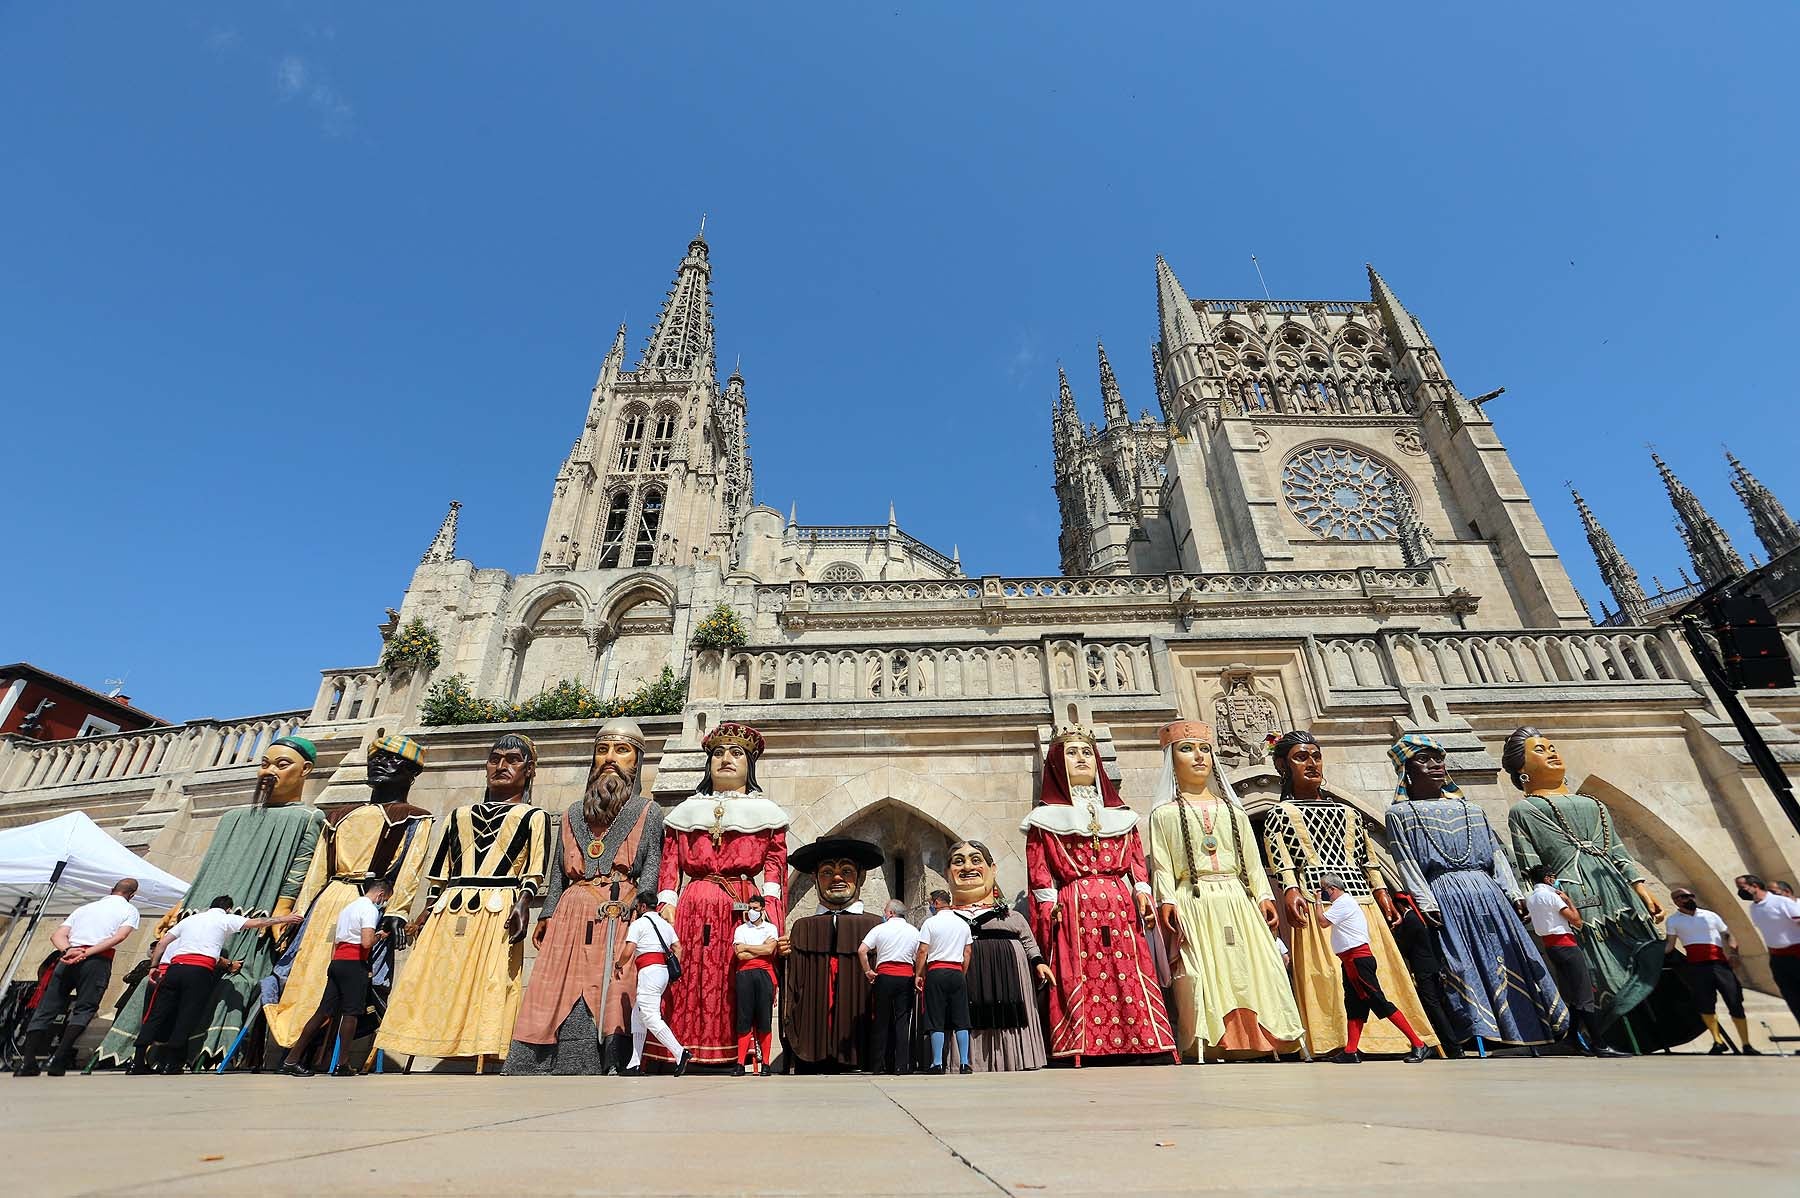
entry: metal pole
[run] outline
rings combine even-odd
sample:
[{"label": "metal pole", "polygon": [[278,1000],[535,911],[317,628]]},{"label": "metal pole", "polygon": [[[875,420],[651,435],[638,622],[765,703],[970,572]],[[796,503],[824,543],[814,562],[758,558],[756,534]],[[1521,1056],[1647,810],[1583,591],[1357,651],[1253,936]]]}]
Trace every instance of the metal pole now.
[{"label": "metal pole", "polygon": [[8,917],[8,925],[4,939],[0,941],[0,956],[7,956],[13,946],[13,938],[21,926],[21,922],[30,903],[29,897],[21,895],[16,901]]},{"label": "metal pole", "polygon": [[5,974],[0,984],[10,983],[50,900],[54,895],[67,864],[67,859],[58,862],[53,870],[44,895],[33,912],[10,960]]},{"label": "metal pole", "polygon": [[1680,622],[1684,637],[1713,690],[1743,739],[1748,754],[1796,831],[1800,833],[1800,803],[1795,800],[1790,781],[1768,747],[1756,725],[1730,685],[1722,665],[1705,639],[1695,616],[1683,616]]}]

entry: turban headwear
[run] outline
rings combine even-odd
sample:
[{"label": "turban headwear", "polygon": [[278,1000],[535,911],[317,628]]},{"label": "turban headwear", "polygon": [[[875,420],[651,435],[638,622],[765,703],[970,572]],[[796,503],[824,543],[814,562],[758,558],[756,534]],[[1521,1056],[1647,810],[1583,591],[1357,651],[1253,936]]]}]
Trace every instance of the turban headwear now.
[{"label": "turban headwear", "polygon": [[[1436,751],[1441,755],[1446,754],[1443,746],[1432,737],[1419,734],[1405,734],[1388,751],[1397,775],[1396,798],[1404,798],[1407,794],[1407,767],[1411,760],[1428,750]],[[1441,792],[1443,796],[1459,799],[1465,798],[1455,780],[1447,778]]]},{"label": "turban headwear", "polygon": [[394,734],[382,736],[370,744],[368,752],[384,751],[400,757],[422,768],[425,763],[425,750],[415,739],[401,735]]}]

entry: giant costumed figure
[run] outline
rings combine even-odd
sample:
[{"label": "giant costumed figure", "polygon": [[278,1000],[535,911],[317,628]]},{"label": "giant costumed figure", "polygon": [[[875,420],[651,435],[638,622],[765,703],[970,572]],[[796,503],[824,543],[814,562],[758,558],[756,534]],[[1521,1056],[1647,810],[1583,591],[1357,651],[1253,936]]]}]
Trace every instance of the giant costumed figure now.
[{"label": "giant costumed figure", "polygon": [[431,885],[423,910],[407,931],[413,946],[394,984],[375,1046],[389,1053],[447,1058],[476,1056],[478,1072],[487,1058],[507,1051],[520,1005],[523,977],[523,941],[530,922],[530,907],[544,884],[548,814],[529,802],[538,759],[534,742],[520,734],[506,734],[494,743],[486,760],[486,788],[480,802],[456,808],[448,815],[429,877]]},{"label": "giant costumed figure", "polygon": [[[206,909],[219,896],[231,895],[237,905],[233,912],[251,918],[284,917],[296,910],[326,816],[301,802],[303,786],[317,759],[316,747],[306,738],[286,735],[271,742],[259,763],[251,806],[230,809],[222,817],[188,892],[188,903],[171,911],[159,926],[152,943],[180,919]],[[187,1044],[184,1062],[202,1068],[217,1067],[259,1007],[258,982],[271,968],[278,951],[277,936],[287,928],[238,932],[225,944],[224,957],[238,965],[219,974],[208,1014]],[[151,987],[141,983],[122,1006],[97,1055],[100,1063],[121,1065],[131,1061]]]},{"label": "giant costumed figure", "polygon": [[1570,1017],[1544,960],[1519,919],[1524,897],[1499,841],[1482,810],[1470,803],[1447,773],[1445,752],[1438,742],[1424,735],[1405,735],[1388,750],[1398,776],[1395,796],[1385,815],[1388,846],[1407,889],[1430,927],[1444,964],[1446,1004],[1454,1037],[1533,1046],[1559,1040],[1566,1032]]},{"label": "giant costumed figure", "polygon": [[[708,768],[697,792],[666,813],[658,898],[682,945],[681,976],[667,988],[667,1022],[697,1065],[731,1065],[738,1059],[734,1007],[734,932],[743,919],[749,895],[760,892],[766,900],[766,918],[778,932],[785,929],[788,817],[780,807],[762,795],[754,769],[765,745],[760,733],[746,725],[726,721],[704,737]],[[669,1052],[659,1043],[646,1047],[648,1058],[669,1061]]]},{"label": "giant costumed figure", "polygon": [[514,1042],[505,1067],[506,1074],[569,1075],[624,1071],[631,1054],[631,1016],[636,988],[635,968],[627,965],[624,977],[614,977],[614,960],[632,917],[637,892],[654,888],[659,875],[663,843],[663,811],[650,797],[639,793],[645,737],[634,720],[616,717],[598,729],[584,795],[569,805],[553,828],[544,901],[533,939],[539,949],[513,1033]]},{"label": "giant costumed figure", "polygon": [[[1372,854],[1366,829],[1356,809],[1324,797],[1323,753],[1311,732],[1290,731],[1276,741],[1270,753],[1282,783],[1282,800],[1267,813],[1263,833],[1268,860],[1284,889],[1283,902],[1289,930],[1295,996],[1312,1052],[1320,1055],[1344,1049],[1351,1039],[1341,964],[1331,948],[1328,929],[1319,924],[1312,905],[1318,901],[1320,878],[1333,874],[1344,881],[1346,892],[1366,909],[1370,951],[1389,999],[1427,1044],[1437,1044],[1406,964],[1390,930],[1399,917],[1380,867]],[[1414,1046],[1387,1018],[1376,1022],[1361,1038],[1358,1050],[1380,1054],[1406,1055]]]},{"label": "giant costumed figure", "polygon": [[291,1049],[324,998],[328,969],[334,956],[337,918],[350,903],[361,897],[363,884],[374,876],[386,879],[393,888],[386,908],[402,918],[409,910],[425,872],[433,819],[429,812],[408,802],[406,797],[425,764],[425,749],[410,737],[383,734],[369,745],[366,773],[370,794],[368,801],[343,807],[328,815],[296,906],[306,913],[279,998],[265,1007],[269,1030],[278,1044]]},{"label": "giant costumed figure", "polygon": [[974,1072],[1034,1070],[1047,1064],[1044,1033],[1035,987],[1055,981],[1026,918],[1007,904],[996,883],[994,855],[983,842],[964,840],[951,845],[946,866],[954,911],[970,924],[973,941],[966,976],[971,1025],[969,1061]]},{"label": "giant costumed figure", "polygon": [[1099,764],[1095,738],[1086,730],[1070,729],[1057,735],[1048,749],[1038,805],[1023,819],[1032,929],[1056,979],[1049,993],[1050,1054],[1080,1064],[1085,1057],[1175,1053],[1174,1037],[1156,975],[1144,923],[1152,911],[1151,890],[1137,820]]},{"label": "giant costumed figure", "polygon": [[1672,971],[1664,978],[1665,936],[1656,926],[1664,911],[1649,889],[1645,872],[1634,862],[1616,833],[1610,812],[1599,800],[1568,790],[1565,765],[1553,743],[1534,727],[1520,727],[1507,737],[1502,753],[1502,770],[1525,796],[1511,807],[1507,817],[1514,855],[1523,870],[1542,865],[1554,870],[1555,884],[1574,904],[1583,921],[1574,934],[1590,965],[1598,1010],[1592,1032],[1611,1038],[1644,1053],[1686,1042],[1704,1030],[1678,977]]},{"label": "giant costumed figure", "polygon": [[880,916],[864,912],[859,896],[868,872],[883,864],[881,847],[866,841],[844,837],[826,837],[793,851],[788,862],[793,869],[814,875],[819,902],[818,913],[789,921],[778,943],[785,974],[781,1005],[781,1033],[790,1071],[821,1072],[862,1068],[868,1060],[872,1018],[872,985],[858,964],[857,951],[867,933],[883,921]]},{"label": "giant costumed figure", "polygon": [[1303,1028],[1275,936],[1279,915],[1250,820],[1217,767],[1212,727],[1197,721],[1176,721],[1160,731],[1165,763],[1149,821],[1150,871],[1160,926],[1170,943],[1179,1046],[1185,1059],[1200,1060],[1275,1054],[1297,1047]]}]

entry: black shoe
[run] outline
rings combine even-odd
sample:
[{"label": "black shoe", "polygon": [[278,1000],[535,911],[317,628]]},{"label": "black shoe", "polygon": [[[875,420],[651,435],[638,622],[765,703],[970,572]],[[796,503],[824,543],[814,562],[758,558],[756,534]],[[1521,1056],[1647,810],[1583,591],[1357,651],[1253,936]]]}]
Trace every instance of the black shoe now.
[{"label": "black shoe", "polygon": [[643,1076],[643,1070],[641,1066],[629,1066],[622,1068],[619,1072],[619,1076],[624,1077],[639,1077]]},{"label": "black shoe", "polygon": [[1723,1041],[1718,1041],[1708,1051],[1708,1055],[1728,1055],[1733,1051],[1730,1046]]},{"label": "black shoe", "polygon": [[1432,1048],[1422,1043],[1415,1046],[1402,1058],[1405,1063],[1420,1063],[1430,1059],[1433,1055]]},{"label": "black shoe", "polygon": [[969,1064],[965,1063],[959,1066],[959,1074],[967,1075],[973,1073],[972,1066]]},{"label": "black shoe", "polygon": [[1363,1062],[1360,1052],[1354,1052],[1341,1049],[1325,1058],[1329,1063],[1342,1064],[1358,1064]]},{"label": "black shoe", "polygon": [[1601,1045],[1591,1051],[1591,1055],[1604,1058],[1627,1058],[1633,1056],[1634,1054],[1606,1045]]},{"label": "black shoe", "polygon": [[1740,1049],[1740,1055],[1746,1055],[1757,1056],[1764,1055],[1761,1051],[1756,1049],[1751,1045],[1747,1043]]},{"label": "black shoe", "polygon": [[330,1076],[346,1078],[358,1076],[357,1070],[351,1067],[341,1066],[330,1071]]},{"label": "black shoe", "polygon": [[12,1075],[16,1078],[26,1078],[38,1076],[40,1072],[39,1061],[34,1057],[27,1057],[22,1059],[20,1063]]},{"label": "black shoe", "polygon": [[284,1062],[279,1070],[280,1073],[291,1077],[298,1077],[302,1078],[315,1076],[315,1071],[302,1064],[291,1062]]},{"label": "black shoe", "polygon": [[746,1066],[742,1063],[735,1065],[731,1072],[731,1076],[736,1077],[741,1077],[746,1075]]},{"label": "black shoe", "polygon": [[946,1073],[946,1066],[940,1063],[929,1066],[925,1072],[935,1075],[942,1075]]},{"label": "black shoe", "polygon": [[683,1049],[679,1060],[674,1069],[673,1076],[680,1077],[684,1075],[688,1068],[692,1058],[691,1050]]},{"label": "black shoe", "polygon": [[48,1064],[44,1071],[44,1076],[55,1077],[65,1076],[69,1063],[60,1054]]}]

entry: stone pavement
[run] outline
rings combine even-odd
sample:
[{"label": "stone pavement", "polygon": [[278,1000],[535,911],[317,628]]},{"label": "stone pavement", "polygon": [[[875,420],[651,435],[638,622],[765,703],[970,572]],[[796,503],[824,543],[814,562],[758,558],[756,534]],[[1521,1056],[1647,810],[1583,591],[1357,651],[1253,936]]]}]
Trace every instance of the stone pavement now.
[{"label": "stone pavement", "polygon": [[1450,1195],[1480,1185],[1579,1192],[1602,1182],[1642,1195],[1785,1191],[1799,1166],[1800,1059],[1680,1055],[1616,1061],[1557,1058],[1449,1062],[1059,1069],[1037,1073],[938,1077],[547,1079],[428,1075],[299,1080],[270,1075],[0,1079],[0,1178],[12,1194],[498,1194],[1058,1194],[1226,1190],[1255,1193]]}]

